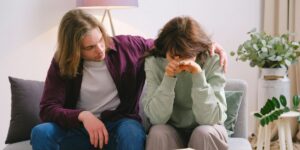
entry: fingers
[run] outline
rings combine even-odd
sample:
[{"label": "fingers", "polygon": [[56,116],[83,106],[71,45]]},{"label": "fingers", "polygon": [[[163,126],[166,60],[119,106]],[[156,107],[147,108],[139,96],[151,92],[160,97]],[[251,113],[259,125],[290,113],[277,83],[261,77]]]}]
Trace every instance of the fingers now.
[{"label": "fingers", "polygon": [[94,142],[95,140],[94,141],[95,137],[93,131],[88,130],[88,132],[90,139],[90,143],[95,146],[94,144],[96,143]]},{"label": "fingers", "polygon": [[179,64],[177,61],[173,61],[167,65],[169,66],[169,67],[175,70],[177,68]]},{"label": "fingers", "polygon": [[224,51],[220,53],[220,66],[222,66],[225,73],[227,72],[227,56],[225,52]]},{"label": "fingers", "polygon": [[101,149],[103,148],[104,144],[108,144],[108,140],[109,138],[108,133],[105,127],[104,127],[102,128],[101,128],[97,130],[88,132],[90,137],[90,141],[92,145],[96,148],[99,147]]},{"label": "fingers", "polygon": [[219,44],[215,42],[213,42],[214,48],[214,52],[220,54],[223,52],[224,52],[224,51],[223,47]]},{"label": "fingers", "polygon": [[179,65],[184,65],[182,66],[191,65],[191,61],[189,60],[183,60],[179,62]]},{"label": "fingers", "polygon": [[199,64],[198,65],[195,61],[189,60],[183,60],[185,61],[181,61],[180,64],[180,69],[188,72],[193,74],[199,72],[203,71],[202,70]]},{"label": "fingers", "polygon": [[170,63],[166,66],[165,71],[168,76],[175,76],[175,74],[176,74],[181,71],[178,71],[178,67],[179,65],[178,61],[174,60],[175,61],[168,62]]},{"label": "fingers", "polygon": [[175,70],[173,68],[169,67],[167,67],[165,72],[166,72],[167,75],[171,77],[175,76]]},{"label": "fingers", "polygon": [[89,132],[90,140],[91,144],[96,148],[98,147],[99,136],[97,132],[98,131],[89,131],[88,134]]},{"label": "fingers", "polygon": [[181,64],[180,69],[184,71],[190,72],[190,67],[186,65],[182,65]]},{"label": "fingers", "polygon": [[212,45],[211,46],[210,53],[211,55],[213,51],[214,52],[218,54],[219,54],[220,58],[220,66],[222,66],[225,73],[227,72],[227,63],[228,59],[226,54],[223,48],[222,47],[222,46],[215,42],[214,41]]},{"label": "fingers", "polygon": [[199,65],[195,62],[196,58],[197,57],[194,57],[186,59],[180,59],[177,55],[173,60],[169,62],[165,69],[165,72],[167,76],[173,77],[177,74],[181,73],[182,71],[186,71],[191,73],[199,71],[201,71],[201,69]]},{"label": "fingers", "polygon": [[181,61],[179,65],[180,70],[188,71],[188,73],[190,69],[188,68],[190,68],[190,64],[192,64],[190,62],[182,61]]},{"label": "fingers", "polygon": [[210,47],[209,52],[210,56],[214,55],[216,47],[214,42]]},{"label": "fingers", "polygon": [[220,62],[219,62],[221,67],[222,66],[224,65],[225,58],[224,57],[224,53],[220,53]]},{"label": "fingers", "polygon": [[103,122],[96,117],[92,114],[86,113],[84,113],[88,115],[84,115],[83,112],[80,118],[82,121],[87,132],[88,132],[90,138],[90,142],[95,148],[99,148],[98,147],[102,149],[104,145],[104,144],[108,144],[108,133]]},{"label": "fingers", "polygon": [[[103,134],[102,130],[98,130],[98,134],[99,138],[98,140],[99,142],[99,146],[101,150],[103,147],[103,143],[104,137],[103,139]],[[97,147],[96,146],[96,148],[97,148]]]},{"label": "fingers", "polygon": [[98,141],[102,138],[99,138],[99,135],[97,131],[95,131],[93,132],[94,136],[94,144],[93,144],[96,149],[98,146]]},{"label": "fingers", "polygon": [[108,144],[109,136],[107,129],[104,127],[102,131],[103,131],[104,138],[105,144]]},{"label": "fingers", "polygon": [[224,62],[223,70],[224,68],[224,73],[227,73],[228,65],[227,66],[227,61]]}]

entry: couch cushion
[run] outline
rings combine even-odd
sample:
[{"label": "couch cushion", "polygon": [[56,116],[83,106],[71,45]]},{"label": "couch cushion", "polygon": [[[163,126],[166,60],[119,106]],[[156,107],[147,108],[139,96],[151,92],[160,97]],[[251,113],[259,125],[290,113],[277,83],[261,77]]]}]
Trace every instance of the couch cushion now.
[{"label": "couch cushion", "polygon": [[227,112],[226,110],[227,117],[226,121],[224,123],[225,127],[227,130],[229,136],[231,136],[234,132],[234,130],[238,115],[238,113],[242,99],[243,93],[242,91],[225,91],[225,95],[227,104]]},{"label": "couch cushion", "polygon": [[33,127],[40,122],[39,119],[39,105],[43,90],[44,83],[42,82],[29,80],[25,80],[12,77],[8,77],[11,85],[11,117],[8,134],[5,142],[6,144],[11,143],[17,142],[29,139],[32,127]]}]

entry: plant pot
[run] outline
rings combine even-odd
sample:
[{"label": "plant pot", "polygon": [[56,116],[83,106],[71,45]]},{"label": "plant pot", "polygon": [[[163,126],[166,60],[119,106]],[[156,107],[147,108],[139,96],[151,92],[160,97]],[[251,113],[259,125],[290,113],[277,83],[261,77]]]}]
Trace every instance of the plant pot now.
[{"label": "plant pot", "polygon": [[285,68],[261,68],[261,72],[260,77],[258,81],[258,101],[257,105],[258,110],[263,107],[266,102],[268,99],[272,99],[272,97],[278,97],[283,94],[286,98],[287,102],[287,106],[290,107],[290,81],[288,77],[287,76],[287,69]]}]

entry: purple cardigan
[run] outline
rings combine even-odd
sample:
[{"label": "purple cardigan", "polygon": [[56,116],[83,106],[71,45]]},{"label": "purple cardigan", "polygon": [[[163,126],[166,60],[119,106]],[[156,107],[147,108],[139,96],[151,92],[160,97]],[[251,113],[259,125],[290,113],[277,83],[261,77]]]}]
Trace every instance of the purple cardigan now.
[{"label": "purple cardigan", "polygon": [[[122,36],[117,36],[112,38],[114,44],[111,45],[109,50],[106,55],[105,60],[108,69],[113,79],[117,89],[120,100],[120,104],[115,111],[104,111],[101,115],[103,120],[111,120],[111,121],[126,117],[132,118],[141,121],[139,114],[139,100],[143,87],[145,78],[144,67],[144,60],[139,60],[146,50],[149,50],[153,45],[153,40],[147,40],[137,36]],[[75,78],[70,79],[62,78],[59,73],[59,67],[53,58],[50,66],[45,83],[44,91],[40,105],[40,117],[43,122],[54,122],[65,128],[70,128],[77,127],[80,123],[78,119],[78,115],[83,110],[76,109],[76,105],[79,99],[79,95],[82,81],[82,63],[80,63],[78,74]]]}]

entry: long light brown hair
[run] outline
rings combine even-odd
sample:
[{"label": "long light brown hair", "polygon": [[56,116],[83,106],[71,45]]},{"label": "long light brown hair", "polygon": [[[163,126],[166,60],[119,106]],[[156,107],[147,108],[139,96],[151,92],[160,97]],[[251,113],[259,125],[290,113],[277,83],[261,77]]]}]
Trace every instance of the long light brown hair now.
[{"label": "long light brown hair", "polygon": [[154,43],[155,46],[153,50],[148,53],[145,57],[149,56],[166,57],[166,52],[170,52],[171,56],[178,56],[181,58],[190,58],[195,56],[199,59],[203,61],[203,59],[207,57],[207,53],[212,43],[211,39],[208,36],[201,27],[198,22],[190,17],[184,16],[180,17],[176,17],[169,21],[161,30],[157,38]]},{"label": "long light brown hair", "polygon": [[82,45],[82,40],[87,32],[95,28],[99,28],[102,34],[106,47],[109,47],[110,41],[111,40],[102,26],[96,18],[82,10],[76,9],[71,10],[64,15],[61,21],[58,32],[58,40],[56,52],[54,57],[59,66],[60,70],[60,75],[64,77],[69,77],[67,78],[75,77],[77,74],[79,65],[82,58],[81,57],[80,53]]}]

